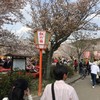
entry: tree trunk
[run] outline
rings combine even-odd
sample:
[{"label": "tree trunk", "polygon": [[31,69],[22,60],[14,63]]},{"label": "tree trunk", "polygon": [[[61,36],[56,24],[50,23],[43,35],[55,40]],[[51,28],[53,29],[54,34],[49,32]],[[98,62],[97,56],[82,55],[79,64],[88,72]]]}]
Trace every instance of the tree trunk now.
[{"label": "tree trunk", "polygon": [[43,67],[44,65],[43,69],[44,68],[43,72],[43,76],[45,79],[49,79],[50,77],[50,72],[52,60],[52,57],[53,53],[52,48],[50,51],[46,51],[45,57],[43,61]]},{"label": "tree trunk", "polygon": [[78,63],[80,60],[80,54],[78,52]]},{"label": "tree trunk", "polygon": [[49,79],[50,77],[50,75],[51,63],[52,58],[51,57],[49,53],[47,61],[47,66],[46,75],[46,79]]}]

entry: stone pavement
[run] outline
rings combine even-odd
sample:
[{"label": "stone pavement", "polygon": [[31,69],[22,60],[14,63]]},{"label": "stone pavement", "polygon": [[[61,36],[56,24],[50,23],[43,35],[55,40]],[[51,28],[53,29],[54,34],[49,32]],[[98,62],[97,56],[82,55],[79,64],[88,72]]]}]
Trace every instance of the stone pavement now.
[{"label": "stone pavement", "polygon": [[71,85],[75,88],[75,89],[79,97],[79,100],[100,100],[100,84],[98,84],[94,87],[96,88],[92,88],[92,84],[90,80],[91,80],[91,76],[87,76],[84,80],[81,79],[75,82],[76,83]]},{"label": "stone pavement", "polygon": [[[76,74],[72,77],[67,79],[66,82],[66,83],[71,84],[75,83],[75,82],[81,78],[82,77],[78,74]],[[40,100],[40,97],[36,95],[37,96],[33,96],[33,100]]]}]

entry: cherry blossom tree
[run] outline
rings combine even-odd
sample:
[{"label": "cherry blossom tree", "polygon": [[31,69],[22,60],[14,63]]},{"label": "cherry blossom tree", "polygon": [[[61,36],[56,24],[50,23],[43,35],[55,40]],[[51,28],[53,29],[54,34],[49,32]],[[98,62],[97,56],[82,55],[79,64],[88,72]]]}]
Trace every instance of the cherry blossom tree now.
[{"label": "cherry blossom tree", "polygon": [[[90,30],[92,29],[91,26],[90,20],[95,17],[96,15],[100,14],[100,9],[98,5],[100,4],[100,0],[76,0],[73,2],[72,2],[68,0],[37,0],[33,0],[31,1],[32,15],[33,24],[32,22],[32,28],[41,28],[45,30],[47,30],[47,29],[52,31],[51,43],[51,47],[50,50],[47,50],[46,53],[48,57],[48,62],[46,66],[48,66],[47,70],[49,70],[52,56],[53,52],[58,49],[58,48],[62,42],[63,42],[74,32],[81,29],[88,30],[86,29]],[[94,15],[91,19],[88,17],[92,15]],[[87,27],[88,26],[90,27]],[[47,76],[48,78],[48,75]]]}]

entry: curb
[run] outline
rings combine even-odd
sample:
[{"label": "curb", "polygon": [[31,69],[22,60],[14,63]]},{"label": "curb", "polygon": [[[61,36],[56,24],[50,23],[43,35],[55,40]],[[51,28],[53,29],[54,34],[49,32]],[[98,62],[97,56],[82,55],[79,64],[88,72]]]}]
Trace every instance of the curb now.
[{"label": "curb", "polygon": [[68,84],[72,84],[76,82],[77,81],[83,77],[81,76],[76,79],[70,82],[68,82]]}]

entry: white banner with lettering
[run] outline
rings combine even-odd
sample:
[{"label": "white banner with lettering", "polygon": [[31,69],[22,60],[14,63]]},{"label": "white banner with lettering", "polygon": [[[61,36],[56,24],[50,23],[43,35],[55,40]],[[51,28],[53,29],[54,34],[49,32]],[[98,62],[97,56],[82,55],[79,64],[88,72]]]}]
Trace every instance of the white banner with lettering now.
[{"label": "white banner with lettering", "polygon": [[41,44],[45,44],[45,39],[46,31],[38,31],[38,43]]}]

